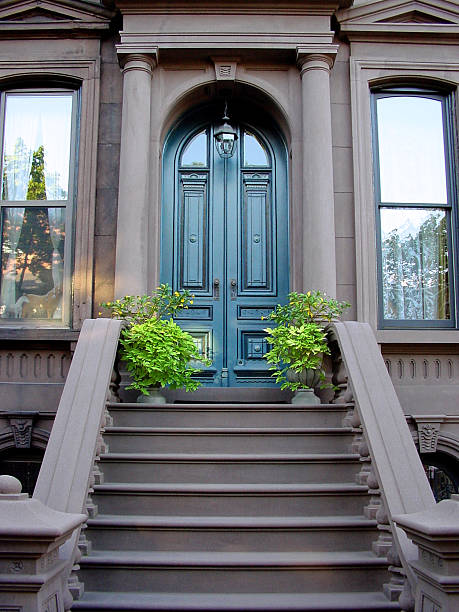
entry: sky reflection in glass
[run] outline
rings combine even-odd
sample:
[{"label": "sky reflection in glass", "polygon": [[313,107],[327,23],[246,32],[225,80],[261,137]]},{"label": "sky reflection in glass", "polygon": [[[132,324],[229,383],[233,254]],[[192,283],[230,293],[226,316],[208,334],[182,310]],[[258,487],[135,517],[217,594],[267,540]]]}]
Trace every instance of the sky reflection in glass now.
[{"label": "sky reflection in glass", "polygon": [[377,99],[379,158],[381,193],[381,202],[447,204],[447,197],[442,111],[442,103],[438,100],[414,96],[394,96]]}]

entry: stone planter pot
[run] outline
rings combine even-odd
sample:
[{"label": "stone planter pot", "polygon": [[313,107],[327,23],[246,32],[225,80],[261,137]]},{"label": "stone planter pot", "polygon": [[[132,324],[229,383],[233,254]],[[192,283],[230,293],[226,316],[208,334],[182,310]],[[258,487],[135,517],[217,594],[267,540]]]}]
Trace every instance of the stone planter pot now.
[{"label": "stone planter pot", "polygon": [[300,382],[303,386],[303,388],[298,389],[295,393],[291,401],[292,404],[307,405],[320,404],[320,399],[314,394],[314,389],[319,383],[321,378],[320,374],[321,372],[321,368],[314,369],[312,368],[307,368],[300,372],[296,372],[290,369],[286,373],[287,380],[290,382]]},{"label": "stone planter pot", "polygon": [[166,398],[162,394],[160,387],[150,387],[148,390],[149,394],[145,395],[141,393],[137,398],[137,403],[148,404],[162,404],[166,403]]}]

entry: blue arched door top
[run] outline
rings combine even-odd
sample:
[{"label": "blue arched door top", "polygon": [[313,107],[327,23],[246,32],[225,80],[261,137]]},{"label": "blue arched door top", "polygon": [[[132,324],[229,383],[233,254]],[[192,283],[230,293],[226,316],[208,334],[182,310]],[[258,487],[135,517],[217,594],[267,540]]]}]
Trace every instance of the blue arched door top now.
[{"label": "blue arched door top", "polygon": [[204,370],[201,377],[203,384],[222,386],[273,386],[274,382],[263,357],[268,348],[265,338],[266,321],[261,320],[279,303],[285,301],[289,286],[287,159],[285,147],[279,135],[272,131],[233,122],[238,134],[237,146],[233,157],[226,159],[220,157],[214,144],[214,123],[209,121],[183,123],[171,133],[166,143],[163,158],[163,193],[161,263],[161,281],[169,283],[175,290],[189,289],[195,296],[193,305],[176,321],[193,335],[202,352],[212,360],[212,366]]}]

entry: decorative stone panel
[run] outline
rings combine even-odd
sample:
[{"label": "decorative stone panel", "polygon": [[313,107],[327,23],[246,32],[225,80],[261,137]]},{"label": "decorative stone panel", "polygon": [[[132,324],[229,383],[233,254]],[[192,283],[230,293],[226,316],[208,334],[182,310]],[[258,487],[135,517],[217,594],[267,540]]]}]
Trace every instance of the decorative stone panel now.
[{"label": "decorative stone panel", "polygon": [[71,358],[70,351],[42,349],[34,350],[23,350],[25,349],[13,350],[8,349],[4,350],[0,350],[0,382],[31,382],[64,383],[70,366]]},{"label": "decorative stone panel", "polygon": [[423,354],[419,355],[413,354],[392,353],[390,354],[384,354],[385,363],[389,374],[394,384],[411,384],[415,385],[420,384],[459,384],[459,355],[449,354],[440,354],[436,355],[428,354]]}]

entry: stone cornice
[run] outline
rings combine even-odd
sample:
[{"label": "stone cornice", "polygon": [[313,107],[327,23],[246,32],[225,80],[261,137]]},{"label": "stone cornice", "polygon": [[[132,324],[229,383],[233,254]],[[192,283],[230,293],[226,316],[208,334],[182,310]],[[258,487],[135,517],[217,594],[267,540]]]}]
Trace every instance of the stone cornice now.
[{"label": "stone cornice", "polygon": [[336,15],[341,31],[349,40],[370,41],[374,39],[382,40],[405,39],[410,42],[429,38],[456,39],[459,35],[459,8],[457,4],[446,0],[377,0],[372,2],[347,9],[338,11]]},{"label": "stone cornice", "polygon": [[350,7],[354,0],[308,0],[304,1],[292,0],[265,1],[259,0],[195,0],[192,4],[186,0],[149,0],[115,0],[116,6],[124,14],[183,14],[201,12],[205,14],[240,14],[263,15],[283,14],[314,15],[333,14],[337,9]]},{"label": "stone cornice", "polygon": [[10,37],[16,35],[34,37],[48,36],[57,33],[65,36],[70,30],[73,35],[84,33],[88,35],[108,29],[115,12],[107,9],[98,3],[75,0],[0,0],[0,34]]}]

